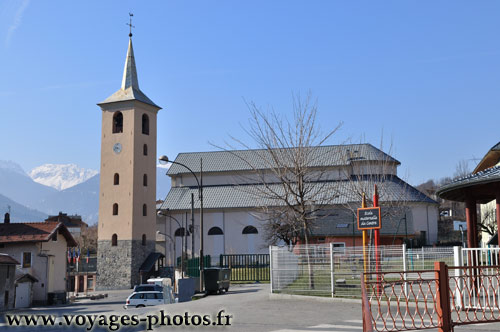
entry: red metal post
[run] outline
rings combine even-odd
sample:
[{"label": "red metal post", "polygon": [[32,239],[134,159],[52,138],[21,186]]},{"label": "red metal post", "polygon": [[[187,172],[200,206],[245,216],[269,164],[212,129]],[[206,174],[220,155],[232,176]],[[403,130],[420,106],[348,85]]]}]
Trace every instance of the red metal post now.
[{"label": "red metal post", "polygon": [[477,216],[476,205],[476,201],[468,196],[466,199],[466,212],[467,234],[467,246],[470,248],[475,248],[477,244],[477,227],[476,222]]},{"label": "red metal post", "polygon": [[453,328],[451,320],[450,295],[449,288],[448,268],[444,262],[434,262],[435,277],[437,281],[436,294],[436,308],[438,316],[439,322],[440,320],[438,331],[441,332],[452,332]]},{"label": "red metal post", "polygon": [[[380,242],[380,230],[375,228],[374,233],[374,243],[375,249],[376,269],[376,273],[380,272],[380,254],[379,250]],[[378,207],[379,205],[379,198],[378,193],[377,186],[375,183],[374,188],[373,203],[373,207]],[[380,274],[377,274],[377,294],[380,294]],[[382,223],[381,219],[380,221],[380,225]]]}]

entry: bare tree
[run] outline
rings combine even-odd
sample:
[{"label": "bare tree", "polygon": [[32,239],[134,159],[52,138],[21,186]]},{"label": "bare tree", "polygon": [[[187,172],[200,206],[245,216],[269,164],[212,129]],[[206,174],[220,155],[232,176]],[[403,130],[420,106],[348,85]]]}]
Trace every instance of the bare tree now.
[{"label": "bare tree", "polygon": [[[404,218],[408,209],[408,204],[410,192],[413,188],[397,176],[397,167],[400,163],[390,155],[392,150],[392,140],[387,153],[384,151],[383,134],[381,135],[380,149],[375,149],[366,143],[359,143],[346,150],[343,157],[344,164],[348,166],[343,168],[343,174],[344,182],[342,195],[346,197],[344,201],[343,207],[349,210],[356,216],[357,210],[361,205],[363,194],[365,194],[367,206],[372,206],[374,189],[376,184],[380,196],[379,205],[381,208],[381,216],[383,220],[389,218],[396,219]],[[363,149],[373,149],[372,152],[363,151]],[[370,232],[370,243],[372,239],[372,232]],[[399,230],[399,222],[395,229]]]},{"label": "bare tree", "polygon": [[[244,129],[259,149],[250,154],[241,153],[234,148],[250,150],[250,145],[237,138],[231,137],[234,144],[228,144],[229,148],[234,150],[224,149],[243,161],[252,171],[250,176],[246,176],[243,182],[247,183],[252,182],[258,184],[254,186],[239,186],[240,189],[256,197],[262,202],[261,211],[266,221],[265,226],[268,240],[272,243],[281,240],[291,244],[297,243],[298,239],[302,238],[307,248],[309,244],[309,237],[312,224],[316,218],[315,213],[316,207],[329,204],[334,197],[326,192],[331,191],[331,186],[326,181],[328,176],[324,168],[312,167],[320,164],[323,156],[316,148],[324,144],[337,131],[341,124],[326,132],[322,132],[317,122],[317,104],[309,95],[304,99],[297,95],[293,95],[293,120],[281,116],[273,110],[264,111],[253,102],[247,103],[251,116],[248,127]],[[309,270],[309,286],[314,289],[313,276],[309,259],[308,251],[306,251]]]},{"label": "bare tree", "polygon": [[92,253],[96,253],[97,251],[97,225],[98,224],[87,227],[82,227],[80,235],[76,236],[75,239],[78,244],[79,247],[83,249],[88,249]]},{"label": "bare tree", "polygon": [[481,218],[480,222],[477,223],[478,229],[479,231],[484,232],[485,232],[491,236],[493,236],[496,234],[497,230],[496,213],[494,208],[486,208],[486,210],[481,214]]},{"label": "bare tree", "polygon": [[469,168],[469,162],[468,160],[462,159],[457,163],[456,168],[454,175],[454,179],[462,178],[470,174],[471,172]]}]

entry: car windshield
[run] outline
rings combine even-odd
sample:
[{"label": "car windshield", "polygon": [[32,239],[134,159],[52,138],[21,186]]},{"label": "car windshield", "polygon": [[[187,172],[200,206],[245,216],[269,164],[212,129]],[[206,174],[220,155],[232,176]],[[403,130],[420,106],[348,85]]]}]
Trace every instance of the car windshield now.
[{"label": "car windshield", "polygon": [[135,292],[150,291],[162,291],[162,287],[157,285],[138,285],[140,286],[136,286],[134,290]]}]

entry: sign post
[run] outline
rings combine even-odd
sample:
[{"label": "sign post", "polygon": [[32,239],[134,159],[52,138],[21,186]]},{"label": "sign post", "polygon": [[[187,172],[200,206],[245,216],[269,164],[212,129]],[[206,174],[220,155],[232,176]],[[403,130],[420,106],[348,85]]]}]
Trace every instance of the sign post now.
[{"label": "sign post", "polygon": [[364,269],[365,274],[368,269],[368,264],[367,241],[367,231],[372,229],[377,230],[381,228],[381,216],[380,207],[366,208],[366,201],[363,193],[362,208],[357,209],[358,225],[358,230],[362,230],[363,234],[363,247]]}]

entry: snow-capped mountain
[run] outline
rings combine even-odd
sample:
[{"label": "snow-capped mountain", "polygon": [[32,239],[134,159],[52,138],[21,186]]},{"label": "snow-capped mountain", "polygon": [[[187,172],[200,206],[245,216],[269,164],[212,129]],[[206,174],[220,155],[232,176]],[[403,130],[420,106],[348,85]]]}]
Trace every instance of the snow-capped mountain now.
[{"label": "snow-capped mountain", "polygon": [[20,165],[12,161],[8,161],[0,160],[0,169],[13,172],[19,174],[19,175],[28,176],[25,172]]},{"label": "snow-capped mountain", "polygon": [[31,170],[28,175],[36,182],[59,190],[63,190],[84,182],[98,174],[96,170],[80,168],[75,164],[45,164]]}]

